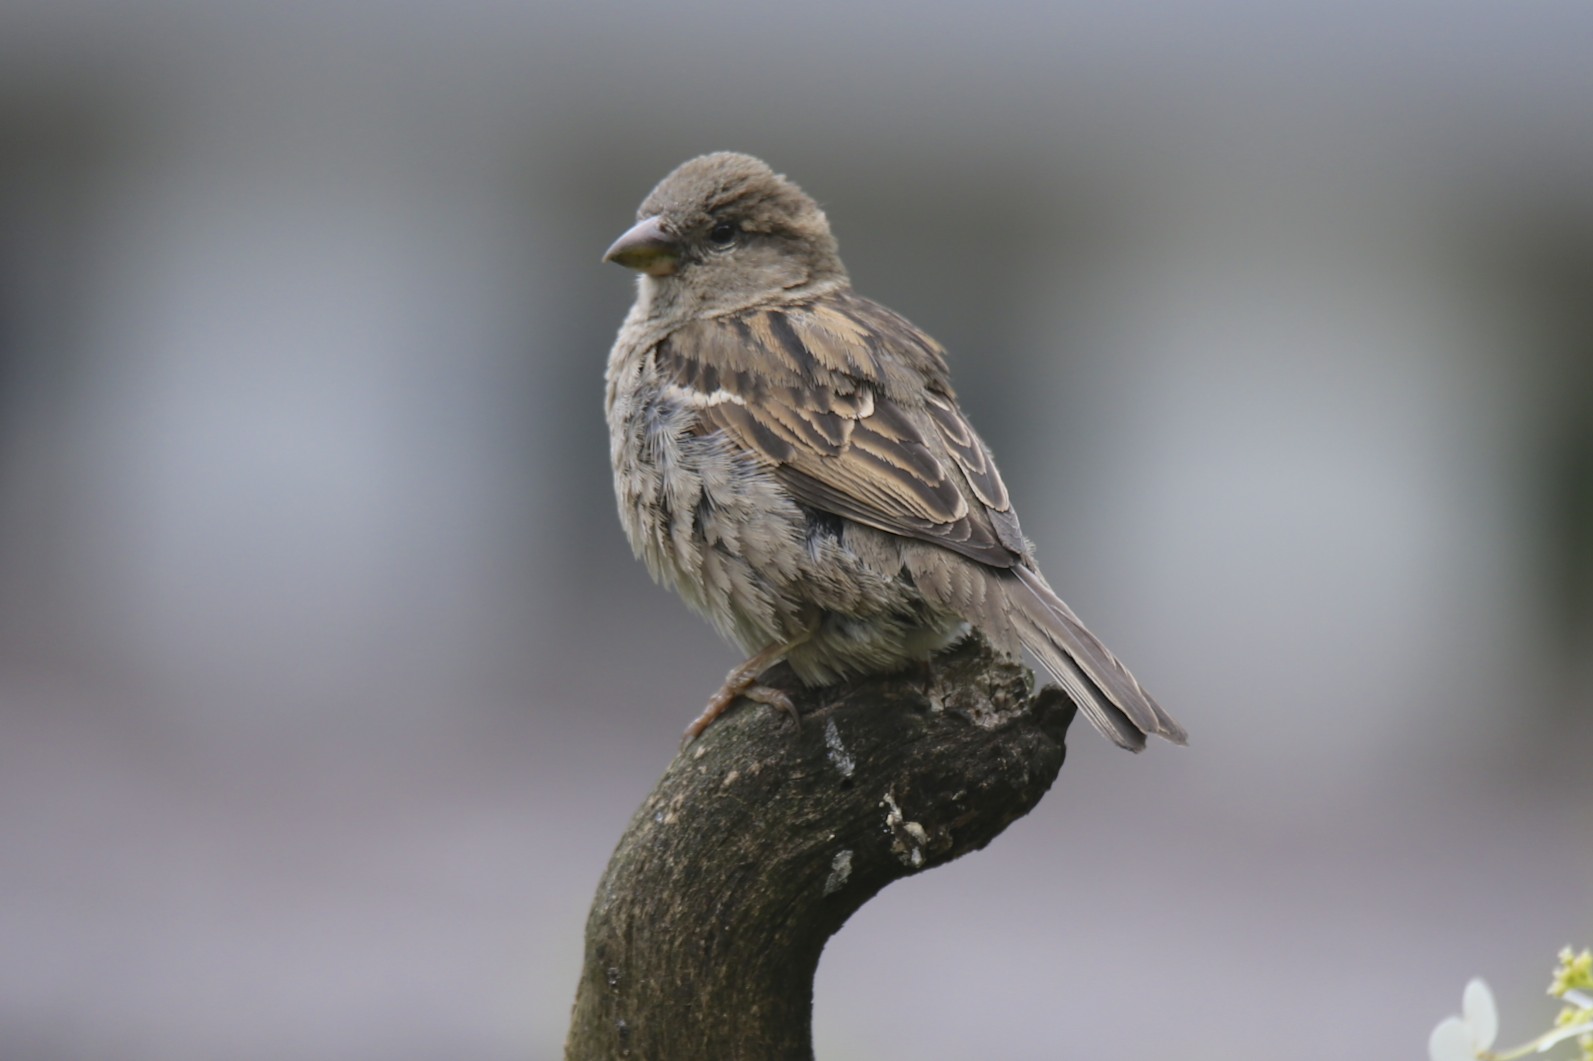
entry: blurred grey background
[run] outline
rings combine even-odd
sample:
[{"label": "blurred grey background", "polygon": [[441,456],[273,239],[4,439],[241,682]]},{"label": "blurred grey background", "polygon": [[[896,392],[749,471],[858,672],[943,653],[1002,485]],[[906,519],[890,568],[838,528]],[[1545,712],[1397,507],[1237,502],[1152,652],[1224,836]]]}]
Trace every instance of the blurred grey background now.
[{"label": "blurred grey background", "polygon": [[1192,732],[1191,747],[1126,756],[1080,727],[1052,796],[984,854],[887,890],[825,953],[815,1010],[825,1058],[1414,1058],[1474,973],[1500,990],[1506,1041],[1546,1022],[1553,950],[1593,934],[1593,8],[1585,3],[804,4],[268,3],[249,0],[9,0],[0,11],[0,1054],[9,1059],[540,1059],[560,1056],[587,905],[612,843],[735,655],[631,560],[612,511],[599,379],[633,280],[597,258],[656,180],[689,155],[725,147],[761,154],[825,203],[859,289],[905,313],[948,345],[965,406],[997,452],[1052,582]]}]

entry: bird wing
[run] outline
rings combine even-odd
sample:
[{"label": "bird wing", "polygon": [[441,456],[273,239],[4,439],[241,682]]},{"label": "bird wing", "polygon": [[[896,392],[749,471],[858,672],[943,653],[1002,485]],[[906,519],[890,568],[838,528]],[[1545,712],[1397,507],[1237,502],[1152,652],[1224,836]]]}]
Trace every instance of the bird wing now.
[{"label": "bird wing", "polygon": [[1027,558],[1027,548],[1005,486],[984,445],[955,404],[941,347],[902,317],[847,290],[802,303],[759,308],[693,321],[664,340],[654,352],[659,369],[678,397],[697,405],[704,428],[724,431],[768,463],[801,503],[887,532],[932,542],[996,567],[1008,568]]}]

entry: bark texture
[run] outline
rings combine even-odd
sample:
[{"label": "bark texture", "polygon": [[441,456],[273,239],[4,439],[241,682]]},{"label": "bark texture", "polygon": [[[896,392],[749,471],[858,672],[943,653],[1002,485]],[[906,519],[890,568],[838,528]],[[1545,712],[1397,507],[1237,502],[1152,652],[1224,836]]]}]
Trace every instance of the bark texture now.
[{"label": "bark texture", "polygon": [[801,714],[800,728],[767,707],[742,703],[677,756],[626,829],[598,888],[587,925],[584,964],[566,1047],[566,1061],[618,1059],[810,1060],[813,981],[821,949],[845,920],[887,884],[981,848],[1040,801],[1062,766],[1074,705],[1054,686],[1032,693],[1032,675],[973,637],[919,671],[810,691],[774,671],[765,680],[791,694]]}]

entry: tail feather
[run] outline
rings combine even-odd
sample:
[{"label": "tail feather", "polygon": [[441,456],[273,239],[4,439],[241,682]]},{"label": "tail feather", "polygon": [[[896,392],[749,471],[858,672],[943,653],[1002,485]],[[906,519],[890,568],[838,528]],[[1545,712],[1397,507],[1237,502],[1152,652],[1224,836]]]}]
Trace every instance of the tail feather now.
[{"label": "tail feather", "polygon": [[1008,594],[1019,639],[1078,705],[1099,731],[1119,745],[1134,751],[1142,750],[1147,735],[1156,735],[1180,745],[1187,743],[1187,732],[1163,710],[1107,648],[1083,624],[1037,572],[1020,564],[1011,569],[1016,583]]},{"label": "tail feather", "polygon": [[982,630],[992,643],[1013,654],[1027,648],[1101,733],[1121,747],[1136,751],[1144,749],[1147,736],[1156,735],[1181,745],[1188,741],[1184,729],[1163,711],[1127,670],[1058,597],[1037,571],[1021,564],[999,570],[941,548],[914,544],[903,552],[907,568],[917,587],[932,602]]}]

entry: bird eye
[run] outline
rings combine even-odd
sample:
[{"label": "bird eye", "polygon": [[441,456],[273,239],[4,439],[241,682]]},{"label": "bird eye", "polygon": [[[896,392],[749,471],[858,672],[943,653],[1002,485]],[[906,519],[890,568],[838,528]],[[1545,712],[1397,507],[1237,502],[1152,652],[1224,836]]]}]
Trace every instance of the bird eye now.
[{"label": "bird eye", "polygon": [[708,234],[709,241],[716,249],[725,250],[733,245],[739,232],[738,226],[734,222],[722,221],[714,225]]}]

